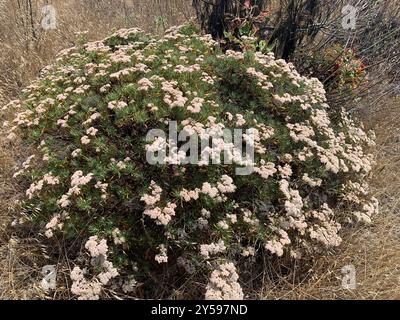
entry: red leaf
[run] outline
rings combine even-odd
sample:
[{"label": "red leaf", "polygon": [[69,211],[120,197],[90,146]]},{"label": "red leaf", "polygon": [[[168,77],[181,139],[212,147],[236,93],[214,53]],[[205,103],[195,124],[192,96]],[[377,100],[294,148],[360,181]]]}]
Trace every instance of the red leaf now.
[{"label": "red leaf", "polygon": [[245,0],[244,7],[247,9],[251,9],[251,0]]}]

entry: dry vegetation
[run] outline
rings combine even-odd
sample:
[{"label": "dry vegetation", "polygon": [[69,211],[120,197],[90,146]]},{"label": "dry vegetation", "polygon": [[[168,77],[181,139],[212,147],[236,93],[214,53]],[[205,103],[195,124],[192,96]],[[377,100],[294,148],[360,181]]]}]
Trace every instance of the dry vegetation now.
[{"label": "dry vegetation", "polygon": [[[261,298],[278,299],[400,299],[400,155],[400,125],[398,121],[400,106],[400,98],[390,98],[377,105],[364,110],[360,116],[368,128],[375,130],[377,135],[377,164],[372,179],[372,186],[375,194],[381,202],[381,211],[371,226],[347,231],[343,237],[345,241],[339,249],[322,258],[316,259],[304,278],[298,284],[292,279],[298,279],[296,274],[281,276],[281,280],[272,288],[266,278]],[[57,52],[76,43],[83,36],[89,39],[98,39],[121,27],[138,26],[150,32],[160,32],[169,25],[181,23],[190,19],[193,14],[190,0],[180,0],[168,1],[161,0],[65,1],[14,1],[0,0],[0,105],[16,95],[18,91],[37,75],[41,68],[50,63]],[[5,136],[0,127],[0,299],[24,299],[43,297],[38,284],[41,266],[46,262],[46,249],[38,246],[36,240],[24,231],[22,238],[19,230],[10,230],[11,216],[22,190],[11,179],[14,166],[19,160],[26,146],[5,142]],[[58,26],[56,30],[42,31],[40,25],[42,4],[51,2],[57,9]],[[357,290],[346,290],[341,287],[341,268],[347,265],[354,265],[357,272]],[[27,2],[32,3],[32,13],[33,21],[21,19],[21,12],[30,13],[30,6],[24,7]],[[113,12],[105,10],[103,6],[109,6],[112,1]],[[2,114],[3,119],[11,118],[13,114]]]}]

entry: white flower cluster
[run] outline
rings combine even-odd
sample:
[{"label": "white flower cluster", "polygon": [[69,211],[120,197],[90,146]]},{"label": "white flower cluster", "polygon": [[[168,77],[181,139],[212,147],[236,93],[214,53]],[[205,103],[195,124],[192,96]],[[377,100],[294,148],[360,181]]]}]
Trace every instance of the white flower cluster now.
[{"label": "white flower cluster", "polygon": [[35,158],[35,155],[31,155],[22,163],[21,168],[20,170],[14,173],[13,178],[16,178],[22,174],[27,170],[30,168],[31,161]]},{"label": "white flower cluster", "polygon": [[168,202],[165,207],[161,208],[155,205],[161,200],[162,188],[152,181],[150,186],[151,194],[146,194],[141,197],[141,201],[146,202],[146,208],[143,214],[148,216],[152,219],[156,221],[157,224],[164,225],[166,226],[171,220],[174,215],[175,217],[175,210],[178,206],[174,203]]},{"label": "white flower cluster", "polygon": [[72,282],[71,292],[76,295],[77,295],[79,300],[95,300],[99,299],[103,286],[107,285],[110,281],[112,279],[118,276],[118,272],[111,262],[107,260],[108,245],[105,239],[99,240],[97,236],[93,236],[86,242],[85,247],[92,257],[91,262],[93,266],[102,270],[96,277],[89,280],[85,277],[88,272],[87,269],[82,269],[77,266],[72,270],[70,275]]},{"label": "white flower cluster", "polygon": [[223,263],[218,266],[218,268],[211,273],[211,275],[208,285],[207,283],[205,298],[207,300],[243,300],[244,295],[241,287],[238,281],[239,277],[237,273],[236,269],[233,263]]},{"label": "white flower cluster", "polygon": [[236,191],[236,187],[233,182],[233,179],[227,175],[223,175],[217,183],[215,187],[208,182],[204,182],[201,189],[197,188],[192,190],[183,189],[180,193],[181,198],[186,202],[189,202],[193,200],[198,200],[201,193],[219,202],[226,200],[225,194],[233,193]]},{"label": "white flower cluster", "polygon": [[56,185],[60,183],[59,178],[52,175],[51,171],[50,173],[45,174],[42,179],[35,183],[32,183],[26,193],[29,199],[32,199],[36,193],[42,190],[45,184],[50,185]]},{"label": "white flower cluster", "polygon": [[168,262],[167,247],[163,244],[159,246],[159,253],[155,256],[155,260],[160,264],[162,263],[166,263]]},{"label": "white flower cluster", "polygon": [[126,241],[125,237],[121,234],[121,232],[118,228],[114,228],[116,229],[113,229],[112,234],[114,242],[114,244],[119,245],[124,244]]},{"label": "white flower cluster", "polygon": [[184,107],[188,100],[188,98],[184,97],[184,95],[182,91],[175,87],[179,84],[175,81],[167,81],[163,83],[162,84],[162,90],[165,92],[164,101],[171,108],[180,107]]},{"label": "white flower cluster", "polygon": [[69,198],[73,195],[79,195],[81,192],[81,187],[87,185],[93,178],[93,174],[91,173],[84,175],[82,171],[78,169],[71,177],[71,187],[68,192],[59,199],[57,203],[61,206],[59,207],[65,208],[69,206],[71,202]]},{"label": "white flower cluster", "polygon": [[224,242],[221,238],[217,243],[206,244],[200,245],[200,254],[207,259],[209,259],[211,255],[213,255],[224,252],[226,251],[226,247]]},{"label": "white flower cluster", "polygon": [[62,221],[69,219],[69,215],[68,212],[65,211],[60,214],[57,214],[53,216],[51,220],[47,223],[45,227],[46,229],[45,234],[47,238],[52,238],[53,236],[53,231],[59,229],[57,230],[62,230],[64,224]]}]

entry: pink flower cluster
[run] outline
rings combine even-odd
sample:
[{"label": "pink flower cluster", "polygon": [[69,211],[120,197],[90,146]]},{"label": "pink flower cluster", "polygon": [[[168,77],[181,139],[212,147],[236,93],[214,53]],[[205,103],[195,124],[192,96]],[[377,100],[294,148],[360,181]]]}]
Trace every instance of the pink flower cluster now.
[{"label": "pink flower cluster", "polygon": [[69,206],[71,202],[69,198],[73,195],[79,195],[81,192],[81,187],[87,185],[93,178],[93,174],[91,173],[84,175],[82,171],[78,169],[71,177],[71,187],[68,191],[67,194],[63,195],[58,201],[58,203],[60,207],[65,208]]},{"label": "pink flower cluster", "polygon": [[43,188],[45,184],[50,185],[56,185],[60,183],[59,178],[52,175],[51,171],[50,173],[45,174],[42,179],[35,183],[31,184],[28,190],[26,190],[26,194],[28,197],[28,199],[32,199],[34,197],[35,193],[40,192]]},{"label": "pink flower cluster", "polygon": [[237,273],[236,269],[233,263],[229,262],[220,264],[212,273],[208,284],[207,283],[205,298],[207,300],[243,300],[244,295],[241,287],[238,281],[239,277]]},{"label": "pink flower cluster", "polygon": [[76,295],[77,295],[79,300],[98,300],[102,290],[103,286],[107,285],[111,280],[119,275],[117,270],[110,261],[107,260],[108,245],[105,239],[99,240],[97,236],[93,236],[86,242],[85,247],[92,258],[91,263],[94,267],[99,269],[102,271],[94,278],[89,280],[84,276],[88,273],[86,269],[82,269],[77,266],[72,270],[70,275],[72,282],[71,292]]}]

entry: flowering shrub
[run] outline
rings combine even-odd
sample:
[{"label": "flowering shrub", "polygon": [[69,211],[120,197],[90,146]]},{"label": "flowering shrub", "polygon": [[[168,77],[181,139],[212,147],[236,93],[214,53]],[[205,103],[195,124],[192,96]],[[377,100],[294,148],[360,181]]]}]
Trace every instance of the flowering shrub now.
[{"label": "flowering shrub", "polygon": [[344,48],[342,45],[337,44],[327,48],[321,53],[315,54],[309,58],[305,58],[308,62],[310,71],[321,80],[325,82],[328,89],[333,92],[344,92],[342,91],[353,93],[368,80],[367,76],[366,67],[363,61],[358,57],[353,49]]},{"label": "flowering shrub", "polygon": [[[15,178],[26,185],[26,198],[23,202],[23,213],[53,249],[60,248],[56,241],[62,239],[75,266],[71,267],[71,292],[81,299],[95,299],[104,296],[108,287],[118,292],[144,297],[168,297],[196,276],[197,283],[203,283],[202,293],[207,298],[243,298],[246,294],[241,285],[241,269],[246,265],[257,264],[259,258],[285,257],[296,260],[312,252],[340,245],[340,225],[358,221],[368,221],[377,209],[376,200],[369,197],[364,178],[371,169],[372,158],[365,150],[374,143],[369,136],[342,112],[330,112],[322,83],[300,76],[291,64],[274,58],[273,53],[221,51],[211,37],[199,35],[192,26],[171,29],[161,38],[150,37],[137,29],[121,30],[101,41],[85,44],[61,52],[55,64],[45,69],[41,77],[24,91],[22,98],[7,105],[21,109],[12,123],[7,123],[10,141],[22,136],[36,151],[16,168]],[[146,151],[157,151],[166,141],[146,139],[147,131],[156,128],[166,131],[171,120],[177,121],[180,130],[203,136],[227,128],[251,129],[252,139],[245,135],[243,139],[255,147],[254,170],[250,175],[236,175],[236,167],[246,165],[238,154],[228,153],[232,145],[222,142],[208,149],[209,153],[226,150],[232,162],[183,164],[180,157],[169,158],[166,164],[148,164]],[[350,211],[336,210],[339,203]]]}]

